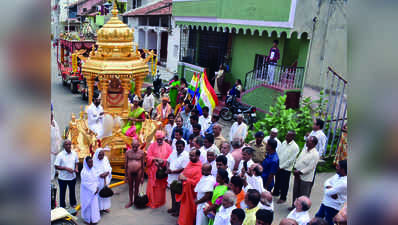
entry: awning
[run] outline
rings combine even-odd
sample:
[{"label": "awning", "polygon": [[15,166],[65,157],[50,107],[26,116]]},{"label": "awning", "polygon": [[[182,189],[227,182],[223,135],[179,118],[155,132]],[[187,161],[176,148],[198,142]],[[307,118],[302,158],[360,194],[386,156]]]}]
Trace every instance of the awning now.
[{"label": "awning", "polygon": [[311,39],[309,32],[300,32],[289,28],[277,27],[256,26],[244,25],[233,24],[215,23],[197,22],[185,21],[176,21],[176,25],[183,29],[189,29],[213,31],[233,33],[237,34],[252,35],[266,36],[271,37],[274,32],[279,39],[282,35],[286,35],[287,39],[297,35],[297,39]]}]

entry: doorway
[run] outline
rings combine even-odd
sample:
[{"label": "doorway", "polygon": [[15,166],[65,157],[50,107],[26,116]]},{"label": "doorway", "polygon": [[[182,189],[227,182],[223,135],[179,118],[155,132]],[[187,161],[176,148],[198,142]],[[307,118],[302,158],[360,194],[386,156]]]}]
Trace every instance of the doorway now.
[{"label": "doorway", "polygon": [[166,63],[167,61],[167,56],[168,40],[168,32],[162,32],[161,35],[161,41],[160,56],[160,60],[162,63]]}]

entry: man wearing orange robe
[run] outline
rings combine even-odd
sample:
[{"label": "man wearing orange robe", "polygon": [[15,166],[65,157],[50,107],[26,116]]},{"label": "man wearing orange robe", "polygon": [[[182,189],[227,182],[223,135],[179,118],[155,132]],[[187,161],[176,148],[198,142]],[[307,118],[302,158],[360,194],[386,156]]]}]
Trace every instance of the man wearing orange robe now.
[{"label": "man wearing orange robe", "polygon": [[165,166],[168,158],[172,152],[172,149],[170,145],[164,141],[164,134],[162,131],[158,130],[155,135],[156,141],[149,146],[147,154],[147,171],[148,177],[147,190],[147,194],[149,201],[148,206],[152,208],[157,208],[165,204],[166,200],[167,177],[163,179],[156,179],[156,173],[158,169]]},{"label": "man wearing orange robe", "polygon": [[195,203],[196,195],[194,191],[195,187],[200,180],[202,176],[202,164],[199,159],[200,155],[200,150],[192,150],[189,155],[190,161],[186,167],[183,172],[179,177],[179,180],[183,182],[183,191],[181,195],[176,195],[176,200],[181,202],[179,217],[178,222],[179,225],[194,225],[196,220],[196,210],[197,208]]},{"label": "man wearing orange robe", "polygon": [[162,125],[162,127],[165,127],[168,122],[168,115],[173,112],[173,110],[169,103],[169,99],[167,96],[163,96],[165,97],[162,97],[162,102],[157,106],[156,111],[157,116],[156,117],[157,120],[161,121]]}]

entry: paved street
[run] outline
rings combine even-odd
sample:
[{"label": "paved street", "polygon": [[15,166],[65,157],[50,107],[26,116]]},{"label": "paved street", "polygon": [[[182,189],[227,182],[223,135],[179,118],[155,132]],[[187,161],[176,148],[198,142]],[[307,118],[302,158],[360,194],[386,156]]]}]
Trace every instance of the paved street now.
[{"label": "paved street", "polygon": [[[116,225],[132,224],[147,225],[165,225],[176,224],[177,218],[170,216],[167,212],[167,210],[170,206],[170,194],[168,190],[167,195],[167,204],[159,209],[150,209],[138,210],[133,207],[128,209],[123,208],[128,198],[128,189],[127,185],[122,185],[113,189],[118,193],[112,197],[112,204],[111,213],[102,215],[102,218],[99,224]],[[62,86],[60,77],[57,74],[56,60],[54,51],[52,63],[52,102],[54,106],[55,118],[58,123],[61,130],[63,130],[70,120],[71,113],[79,114],[80,106],[85,106],[87,103],[81,99],[80,95],[76,94],[72,94],[68,88]],[[313,203],[309,214],[314,215],[319,207],[323,194],[323,184],[326,179],[334,174],[331,173],[323,173],[317,175],[316,181],[312,192],[311,199]],[[292,185],[290,185],[288,200],[289,203],[287,203],[280,205],[275,204],[275,213],[274,224],[279,224],[279,221],[288,214],[287,208],[290,206],[292,190]],[[230,124],[220,121],[224,126],[223,133],[226,138],[229,131]],[[79,196],[79,192],[80,182],[77,183],[77,196]],[[83,225],[83,221],[79,218],[78,223]]]}]

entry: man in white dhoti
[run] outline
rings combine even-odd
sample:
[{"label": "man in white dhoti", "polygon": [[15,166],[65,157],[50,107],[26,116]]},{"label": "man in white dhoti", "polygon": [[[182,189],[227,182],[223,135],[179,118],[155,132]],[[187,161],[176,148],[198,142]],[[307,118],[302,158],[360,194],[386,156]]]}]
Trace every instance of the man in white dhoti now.
[{"label": "man in white dhoti", "polygon": [[247,126],[243,121],[243,116],[244,115],[240,114],[238,115],[237,116],[237,122],[234,122],[230,130],[230,133],[229,138],[231,142],[233,139],[234,138],[239,138],[243,143],[247,135]]},{"label": "man in white dhoti", "polygon": [[[94,158],[93,159],[94,165],[94,169],[96,170],[99,183],[99,188],[102,189],[105,185],[109,185],[112,178],[112,168],[109,161],[107,156],[105,156],[105,152],[103,151],[109,151],[110,149],[106,147],[104,148],[98,148],[95,152]],[[110,212],[111,204],[111,198],[104,198],[98,197],[99,201],[99,208],[101,211]]]},{"label": "man in white dhoti", "polygon": [[100,189],[96,170],[93,167],[93,161],[91,157],[87,156],[83,163],[83,169],[81,173],[80,201],[81,203],[81,215],[83,220],[90,225],[98,223],[100,219],[100,212],[98,204],[98,194]]},{"label": "man in white dhoti", "polygon": [[203,211],[206,206],[207,202],[211,200],[214,187],[216,181],[215,177],[211,175],[212,166],[207,163],[202,165],[202,175],[203,175],[200,180],[196,186],[194,190],[197,194],[197,199],[195,202],[196,206],[197,204],[196,225],[208,225],[209,221],[208,222],[208,218],[205,214],[204,216],[204,211]]},{"label": "man in white dhoti", "polygon": [[50,156],[51,164],[50,166],[51,170],[51,181],[53,181],[55,176],[55,169],[54,164],[56,156],[59,152],[62,141],[59,128],[56,121],[54,120],[54,116],[52,111],[51,114],[51,158]]},{"label": "man in white dhoti", "polygon": [[88,128],[94,132],[98,135],[102,135],[103,122],[103,118],[104,112],[102,107],[100,104],[100,99],[95,97],[93,98],[93,102],[87,109],[87,117]]}]

